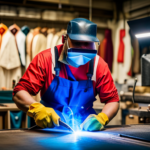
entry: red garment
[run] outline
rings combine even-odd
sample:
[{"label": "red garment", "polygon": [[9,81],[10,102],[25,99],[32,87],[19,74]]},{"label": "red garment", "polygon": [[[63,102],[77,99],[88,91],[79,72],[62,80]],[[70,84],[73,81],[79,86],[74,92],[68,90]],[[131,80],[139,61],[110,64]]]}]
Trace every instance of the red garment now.
[{"label": "red garment", "polygon": [[106,49],[107,39],[103,39],[103,40],[100,45],[98,51],[98,55],[105,60]]},{"label": "red garment", "polygon": [[107,64],[108,64],[110,71],[112,71],[113,56],[113,47],[112,40],[111,35],[112,37],[111,30],[110,29],[106,29],[105,32],[105,37],[107,40],[106,48],[105,53],[105,59],[104,59]]},{"label": "red garment", "polygon": [[105,32],[105,38],[104,39],[100,45],[98,52],[98,55],[102,57],[106,63],[107,63],[110,70],[111,72],[112,70],[113,56],[113,49],[112,40],[111,35],[112,37],[111,32],[111,30],[110,29],[106,29]]},{"label": "red garment", "polygon": [[117,62],[119,63],[123,63],[124,61],[124,50],[125,46],[123,40],[123,39],[125,36],[125,30],[123,29],[121,30],[120,31],[120,42],[119,46],[118,55]]},{"label": "red garment", "polygon": [[[36,95],[41,89],[41,96],[44,94],[54,78],[54,76],[52,73],[52,56],[50,50],[51,49],[47,49],[37,54],[30,64],[22,78],[21,78],[19,82],[14,89],[13,94],[14,96],[19,90],[24,90],[28,92],[32,95]],[[107,64],[103,61],[103,59],[99,57],[98,66],[96,66],[100,69],[97,69],[96,74],[96,81],[97,82],[93,81],[93,85],[95,96],[99,93],[101,101],[102,102],[106,103],[111,102],[115,102],[119,101],[117,90],[113,82],[113,80]],[[89,63],[86,64],[77,68],[70,66],[69,67],[76,80],[87,80],[87,76],[86,74],[88,71]],[[68,79],[64,63],[61,66],[61,70],[59,76]],[[63,48],[63,44],[57,46],[60,55],[62,48]]]}]

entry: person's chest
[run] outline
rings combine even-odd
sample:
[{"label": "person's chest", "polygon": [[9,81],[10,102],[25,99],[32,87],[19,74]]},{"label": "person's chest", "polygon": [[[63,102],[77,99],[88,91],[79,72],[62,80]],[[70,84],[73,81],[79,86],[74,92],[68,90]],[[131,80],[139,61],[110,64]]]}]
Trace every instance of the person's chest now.
[{"label": "person's chest", "polygon": [[59,76],[63,78],[68,79],[68,75],[69,77],[71,73],[77,81],[86,80],[88,79],[87,76],[89,65],[88,63],[83,66],[81,66],[77,68],[73,67],[69,65],[68,68],[66,65],[62,64],[61,65],[61,70]]}]

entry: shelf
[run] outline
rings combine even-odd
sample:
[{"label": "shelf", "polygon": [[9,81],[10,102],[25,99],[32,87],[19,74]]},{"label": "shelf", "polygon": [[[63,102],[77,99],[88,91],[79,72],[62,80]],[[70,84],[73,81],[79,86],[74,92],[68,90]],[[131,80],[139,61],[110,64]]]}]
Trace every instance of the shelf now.
[{"label": "shelf", "polygon": [[[10,21],[8,22],[12,21],[13,23],[11,24],[16,23],[16,25],[18,21],[21,22],[26,22],[27,26],[29,22],[30,23],[36,23],[39,24],[35,26],[37,26],[46,27],[44,26],[49,27],[53,27],[55,26],[56,28],[62,26],[62,28],[67,28],[67,25],[69,21],[61,20],[47,20],[39,18],[31,18],[27,17],[11,16],[0,16],[1,22],[3,22],[5,25],[5,21]],[[107,29],[103,26],[101,27],[102,26],[98,26],[97,29],[98,32],[102,32],[100,31]],[[33,28],[32,25],[31,27]],[[30,28],[30,25],[29,26]]]},{"label": "shelf", "polygon": [[8,20],[24,21],[38,22],[42,22],[49,23],[47,22],[61,23],[66,23],[66,24],[70,21],[58,20],[47,20],[39,18],[32,18],[26,17],[12,16],[0,16],[1,19]]}]

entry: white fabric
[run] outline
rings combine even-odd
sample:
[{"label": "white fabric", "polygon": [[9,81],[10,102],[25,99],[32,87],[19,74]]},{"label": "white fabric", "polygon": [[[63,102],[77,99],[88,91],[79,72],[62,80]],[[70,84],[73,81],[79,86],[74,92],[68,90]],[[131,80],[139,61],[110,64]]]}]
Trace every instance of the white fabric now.
[{"label": "white fabric", "polygon": [[97,54],[96,57],[94,67],[93,75],[91,80],[95,81],[96,83],[96,73],[99,59],[99,56]]},{"label": "white fabric", "polygon": [[55,34],[52,40],[51,48],[55,47],[57,44],[57,40],[58,42],[59,36],[56,34]]},{"label": "white fabric", "polygon": [[57,42],[57,46],[58,45],[62,44],[62,36],[63,35],[59,36],[59,38]]},{"label": "white fabric", "polygon": [[9,89],[12,88],[12,80],[16,80],[16,84],[18,81],[20,77],[21,79],[21,65],[19,56],[15,40],[15,38],[9,30],[8,29],[2,38],[2,41],[0,53],[0,88],[5,87]]},{"label": "white fabric", "polygon": [[20,32],[19,30],[16,36],[16,39],[17,45],[21,60],[21,63],[24,67],[26,63],[25,58],[25,47],[26,37],[24,33],[20,30]]},{"label": "white fabric", "polygon": [[58,35],[59,37],[57,41],[56,45],[58,45],[62,44],[62,35],[68,34],[67,33],[67,31],[65,30],[63,30],[59,32]]},{"label": "white fabric", "polygon": [[113,67],[113,71],[112,76],[115,81],[118,81],[118,83],[123,84],[125,79],[127,79],[131,78],[131,77],[127,75],[128,71],[130,70],[131,64],[131,41],[129,33],[129,27],[127,23],[127,19],[125,22],[125,37],[123,39],[125,47],[124,52],[124,63],[119,63],[119,65],[117,61],[119,45],[120,39],[119,41],[120,31],[122,29],[124,29],[124,21],[122,20],[120,20],[117,24],[115,29],[113,30],[115,31],[113,36],[114,44],[113,42],[114,48],[114,54]]},{"label": "white fabric", "polygon": [[27,51],[26,60],[26,69],[27,69],[31,61],[31,50],[32,52],[31,48],[32,50],[32,46],[33,32],[32,34],[33,30],[30,30],[30,31],[27,36],[26,39],[26,53]]},{"label": "white fabric", "polygon": [[55,69],[54,71],[55,63],[55,55],[54,48],[51,48],[52,61],[52,74],[56,75],[55,74]]},{"label": "white fabric", "polygon": [[33,58],[40,52],[46,49],[47,44],[47,40],[45,36],[44,35],[40,33],[41,34],[38,34],[34,37],[32,45],[32,58]]},{"label": "white fabric", "polygon": [[47,50],[49,48],[53,48],[51,47],[52,43],[52,40],[54,36],[54,34],[53,33],[49,33],[47,36]]}]

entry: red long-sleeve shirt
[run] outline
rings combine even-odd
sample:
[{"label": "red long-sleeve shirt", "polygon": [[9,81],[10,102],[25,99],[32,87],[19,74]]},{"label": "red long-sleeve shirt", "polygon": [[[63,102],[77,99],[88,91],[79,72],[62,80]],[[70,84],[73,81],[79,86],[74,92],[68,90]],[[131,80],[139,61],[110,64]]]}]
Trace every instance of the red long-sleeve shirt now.
[{"label": "red long-sleeve shirt", "polygon": [[[13,95],[15,95],[18,91],[23,90],[24,90],[31,94],[32,95],[36,95],[41,89],[41,96],[44,94],[50,85],[54,78],[54,76],[52,73],[52,60],[51,49],[48,49],[43,51],[36,55],[30,64],[25,73],[16,86],[13,91]],[[101,102],[104,103],[114,102],[118,102],[119,100],[117,90],[115,86],[110,72],[108,66],[101,57],[99,57],[98,62],[96,73],[96,82],[92,80],[93,84],[94,93],[95,95],[99,94]],[[87,80],[87,77],[86,73],[88,72],[89,64],[89,63],[86,64],[77,68],[70,66],[69,67],[72,73],[77,81],[82,80]],[[62,63],[61,68],[61,70],[59,76],[63,78],[68,78],[65,67]],[[58,45],[57,48],[62,50],[63,45]],[[59,51],[59,55],[60,53],[62,51]]]}]

